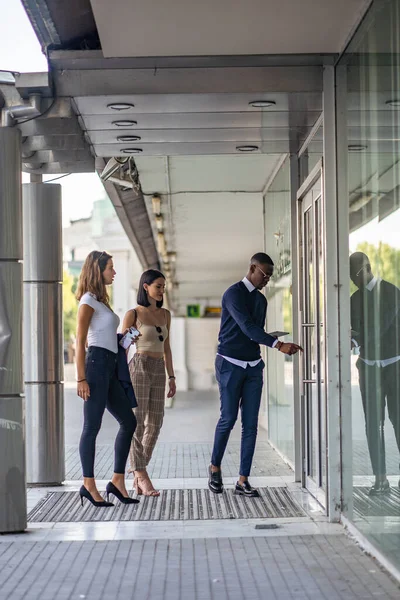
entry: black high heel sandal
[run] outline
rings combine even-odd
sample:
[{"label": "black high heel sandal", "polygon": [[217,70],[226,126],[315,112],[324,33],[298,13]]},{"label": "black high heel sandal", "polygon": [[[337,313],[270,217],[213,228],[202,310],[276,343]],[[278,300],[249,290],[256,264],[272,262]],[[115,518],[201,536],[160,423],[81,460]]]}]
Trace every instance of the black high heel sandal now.
[{"label": "black high heel sandal", "polygon": [[83,499],[84,497],[88,499],[95,507],[107,507],[114,506],[114,504],[108,501],[102,500],[104,501],[98,501],[94,500],[94,499],[88,490],[82,485],[79,492],[82,506],[83,506]]},{"label": "black high heel sandal", "polygon": [[106,487],[107,501],[109,497],[109,494],[113,494],[121,503],[126,504],[135,504],[139,503],[139,500],[128,497],[123,496],[122,494],[115,485],[111,482],[109,482]]}]

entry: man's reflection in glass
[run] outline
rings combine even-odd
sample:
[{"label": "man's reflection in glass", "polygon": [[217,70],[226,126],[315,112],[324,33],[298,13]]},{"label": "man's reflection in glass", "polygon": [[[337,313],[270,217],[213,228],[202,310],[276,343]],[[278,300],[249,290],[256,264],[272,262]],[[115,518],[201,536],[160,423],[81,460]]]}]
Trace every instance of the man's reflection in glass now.
[{"label": "man's reflection in glass", "polygon": [[384,434],[385,406],[387,404],[389,418],[393,425],[399,450],[400,443],[400,290],[392,284],[373,275],[368,257],[363,252],[356,252],[350,256],[350,277],[358,289],[351,297],[352,347],[359,347],[360,355],[356,365],[359,372],[359,382],[365,416],[367,441],[375,482],[369,492],[370,495],[382,495],[391,492],[386,473],[385,446]]}]

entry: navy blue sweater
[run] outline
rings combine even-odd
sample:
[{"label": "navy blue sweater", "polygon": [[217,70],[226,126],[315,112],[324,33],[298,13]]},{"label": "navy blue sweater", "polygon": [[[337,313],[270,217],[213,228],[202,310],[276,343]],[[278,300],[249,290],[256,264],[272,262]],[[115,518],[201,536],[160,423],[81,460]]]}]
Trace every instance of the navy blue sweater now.
[{"label": "navy blue sweater", "polygon": [[264,330],[267,307],[267,299],[256,289],[250,293],[243,282],[238,282],[227,289],[222,298],[222,307],[221,324],[219,336],[218,354],[244,361],[252,361],[261,358],[259,343],[271,347],[277,339],[267,334]]}]

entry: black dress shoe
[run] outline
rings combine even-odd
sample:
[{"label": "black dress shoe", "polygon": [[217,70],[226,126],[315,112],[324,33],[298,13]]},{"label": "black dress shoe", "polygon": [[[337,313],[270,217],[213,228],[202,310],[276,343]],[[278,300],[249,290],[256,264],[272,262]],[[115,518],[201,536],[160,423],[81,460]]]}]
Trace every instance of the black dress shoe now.
[{"label": "black dress shoe", "polygon": [[257,489],[253,488],[248,481],[246,481],[241,484],[237,481],[234,492],[235,495],[243,495],[249,497],[260,497],[260,495]]},{"label": "black dress shoe", "polygon": [[223,492],[223,486],[222,475],[221,470],[217,472],[212,472],[211,469],[211,465],[209,468],[209,475],[208,486],[211,492],[216,493],[214,494],[219,494]]},{"label": "black dress shoe", "polygon": [[370,489],[368,493],[369,496],[377,496],[386,495],[390,493],[390,485],[388,480],[387,480],[380,482],[376,482]]}]

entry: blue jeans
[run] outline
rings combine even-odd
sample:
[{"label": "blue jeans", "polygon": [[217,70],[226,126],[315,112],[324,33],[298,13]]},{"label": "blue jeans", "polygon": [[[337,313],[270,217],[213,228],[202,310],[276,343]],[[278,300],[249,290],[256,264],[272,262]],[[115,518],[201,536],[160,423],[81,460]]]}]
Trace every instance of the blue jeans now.
[{"label": "blue jeans", "polygon": [[255,448],[258,426],[258,418],[263,382],[263,374],[264,362],[262,361],[254,367],[249,366],[245,369],[235,365],[217,355],[215,363],[216,376],[220,392],[221,413],[215,432],[214,445],[211,462],[215,466],[220,467],[225,450],[229,439],[230,433],[237,419],[239,408],[241,409],[242,428],[241,447],[240,475],[248,477],[250,473]]},{"label": "blue jeans", "polygon": [[115,442],[114,473],[124,474],[131,443],[136,426],[136,419],[132,410],[130,401],[124,391],[116,374],[117,354],[101,347],[91,346],[87,350],[85,371],[90,390],[90,397],[84,403],[84,426],[80,441],[79,449],[84,477],[94,478],[95,447],[97,435],[101,427],[103,414],[106,408],[118,422],[120,426]]}]

